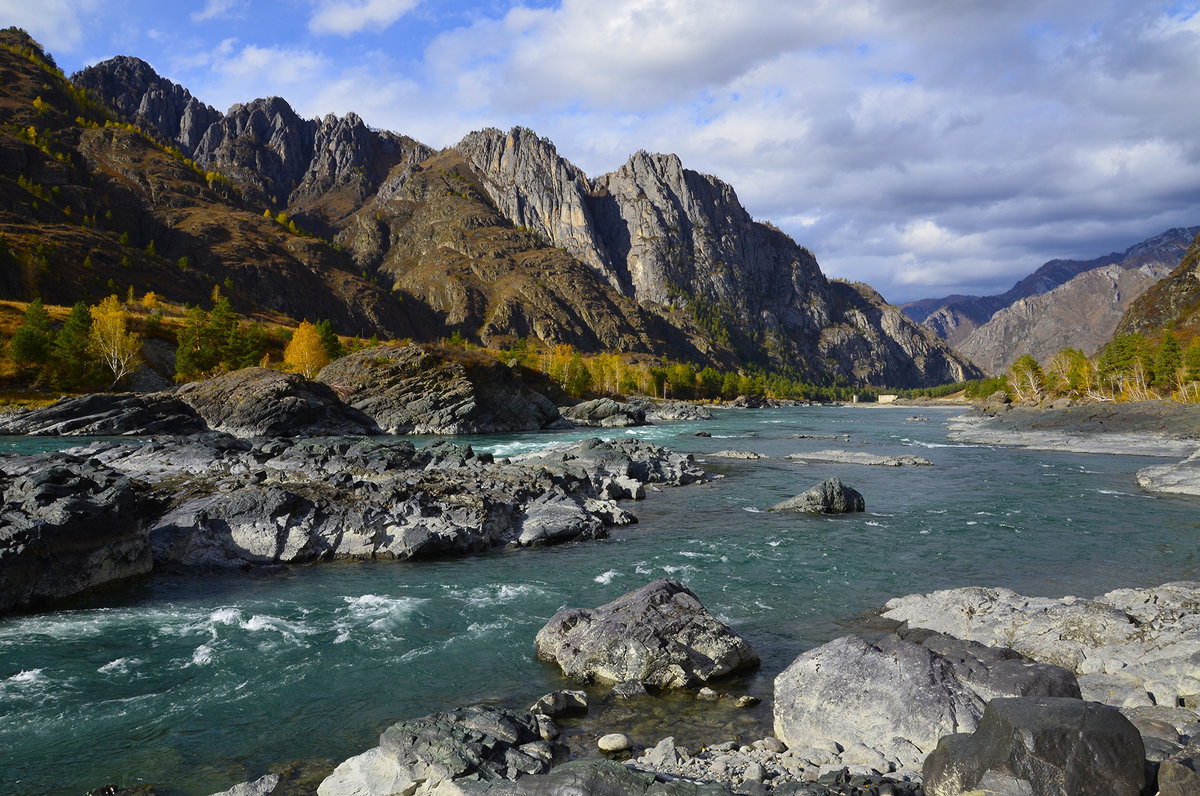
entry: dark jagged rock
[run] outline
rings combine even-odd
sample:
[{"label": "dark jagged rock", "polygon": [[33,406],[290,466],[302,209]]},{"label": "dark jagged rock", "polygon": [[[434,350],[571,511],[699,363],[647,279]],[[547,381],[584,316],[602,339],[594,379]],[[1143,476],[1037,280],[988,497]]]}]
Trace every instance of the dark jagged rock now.
[{"label": "dark jagged rock", "polygon": [[469,434],[542,429],[559,422],[559,411],[549,399],[527,386],[517,372],[488,358],[463,355],[455,359],[415,345],[378,347],[357,352],[329,364],[318,375],[318,379],[334,388],[353,407],[373,419],[385,432],[395,434]]},{"label": "dark jagged rock", "polygon": [[104,465],[145,484],[151,498],[134,517],[147,527],[156,567],[238,567],[335,559],[415,559],[485,552],[499,547],[544,545],[606,536],[610,527],[637,521],[615,501],[645,496],[645,484],[685,484],[704,478],[690,458],[630,439],[613,442],[587,441],[549,452],[500,463],[467,447],[446,443],[417,451],[409,441],[386,437],[245,440],[219,433],[133,444],[109,442],[36,457],[9,457],[3,466],[13,475],[51,466]]},{"label": "dark jagged rock", "polygon": [[457,709],[395,724],[383,732],[378,746],[342,763],[318,787],[318,796],[357,796],[366,793],[397,793],[420,794],[437,792],[440,785],[470,781],[514,780],[527,775],[548,773],[555,763],[565,761],[569,750],[557,742],[558,730],[549,718],[484,706]]},{"label": "dark jagged rock", "polygon": [[211,429],[243,437],[278,436],[305,436],[377,434],[381,431],[371,419],[359,411],[342,403],[326,384],[308,380],[297,374],[289,374],[264,368],[247,368],[185,385],[176,395],[196,411]]},{"label": "dark jagged rock", "polygon": [[615,427],[632,427],[646,425],[646,413],[644,408],[636,404],[617,401],[609,398],[599,398],[561,409],[562,416],[571,423],[578,426],[610,428]]},{"label": "dark jagged rock", "polygon": [[676,582],[660,578],[597,609],[568,609],[558,612],[537,634],[536,645],[538,658],[559,664],[566,676],[583,681],[620,683],[632,680],[660,688],[679,688],[707,681],[758,665],[759,658],[747,641],[708,613],[693,593]]},{"label": "dark jagged rock", "polygon": [[81,461],[61,462],[51,455],[5,459],[0,475],[3,503],[0,507],[0,613],[40,608],[100,587],[148,574],[152,561],[143,503],[131,479],[105,467]]},{"label": "dark jagged rock", "polygon": [[857,743],[902,766],[917,766],[945,734],[973,731],[988,700],[1002,696],[1037,695],[1079,698],[1079,687],[1073,675],[1060,667],[1038,664],[1008,649],[992,649],[936,634],[916,634],[912,640],[890,635],[873,644],[857,636],[843,637],[801,655],[775,679],[774,719],[776,736],[790,746],[811,745],[820,738],[847,746]]},{"label": "dark jagged rock", "polygon": [[170,393],[135,394],[131,393],[97,393],[62,399],[44,408],[0,415],[0,434],[67,436],[146,436],[167,434],[178,435],[196,433],[208,430],[205,422],[191,406]]},{"label": "dark jagged rock", "polygon": [[565,762],[546,775],[525,777],[515,782],[466,783],[463,789],[468,794],[485,794],[489,796],[578,796],[583,793],[598,796],[642,796],[647,793],[656,796],[725,796],[732,791],[716,783],[699,783],[673,778],[657,777],[653,774],[632,769],[614,760],[587,759]]},{"label": "dark jagged rock", "polygon": [[923,766],[923,783],[928,796],[955,796],[973,790],[1034,796],[1139,796],[1145,783],[1143,744],[1137,730],[1115,708],[1074,699],[1028,697],[997,699],[989,703],[973,735],[955,734],[942,739]]},{"label": "dark jagged rock", "polygon": [[117,56],[109,60],[86,68],[72,77],[72,82],[106,101],[133,123],[178,144],[183,153],[193,155],[201,139],[210,127],[221,119],[222,113],[196,99],[187,89],[162,77],[144,60],[128,56]]},{"label": "dark jagged rock", "polygon": [[834,477],[826,480],[806,492],[770,507],[770,511],[791,511],[805,513],[818,513],[827,514],[865,512],[865,502],[863,496],[855,490],[842,484],[838,478]]}]

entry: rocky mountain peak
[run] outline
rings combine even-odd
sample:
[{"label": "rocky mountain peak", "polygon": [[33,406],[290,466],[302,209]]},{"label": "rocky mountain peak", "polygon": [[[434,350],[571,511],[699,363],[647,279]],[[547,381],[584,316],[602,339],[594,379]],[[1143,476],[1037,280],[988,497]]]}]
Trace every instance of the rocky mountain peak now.
[{"label": "rocky mountain peak", "polygon": [[136,57],[119,56],[85,69],[71,77],[74,84],[94,93],[135,124],[174,142],[188,155],[193,155],[204,133],[222,117],[218,111],[195,98],[187,89],[159,75],[150,64]]}]

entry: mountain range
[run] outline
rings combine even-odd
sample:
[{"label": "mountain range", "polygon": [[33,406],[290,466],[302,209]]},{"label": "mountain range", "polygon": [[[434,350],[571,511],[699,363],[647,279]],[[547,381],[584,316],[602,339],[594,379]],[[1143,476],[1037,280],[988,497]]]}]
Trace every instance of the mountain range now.
[{"label": "mountain range", "polygon": [[946,340],[960,353],[989,373],[1000,373],[1021,355],[1030,354],[1043,363],[1063,348],[1077,348],[1090,355],[1111,339],[1124,313],[1140,297],[1177,267],[1200,227],[1173,228],[1118,252],[1088,260],[1051,260],[1001,294],[989,296],[954,296],[916,301],[903,305],[904,311],[926,328]]},{"label": "mountain range", "polygon": [[20,30],[0,32],[0,225],[1,297],[66,304],[132,288],[179,302],[205,303],[217,284],[242,314],[330,320],[341,334],[434,340],[457,333],[480,344],[504,346],[519,338],[727,367],[754,365],[825,383],[914,387],[974,378],[980,371],[867,286],[827,279],[810,252],[773,226],[752,220],[728,183],[686,168],[675,155],[638,152],[614,172],[591,178],[559,154],[551,142],[524,128],[473,131],[456,145],[438,151],[404,135],[372,129],[354,114],[304,120],[281,98],[258,99],[218,112],[135,57],[115,57],[66,79],[46,53]]}]

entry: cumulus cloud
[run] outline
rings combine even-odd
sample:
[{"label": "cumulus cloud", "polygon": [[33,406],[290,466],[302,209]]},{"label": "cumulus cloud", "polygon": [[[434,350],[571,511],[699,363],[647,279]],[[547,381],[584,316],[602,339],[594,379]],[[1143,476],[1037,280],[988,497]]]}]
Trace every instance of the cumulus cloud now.
[{"label": "cumulus cloud", "polygon": [[379,30],[387,28],[418,5],[421,0],[319,0],[308,25],[310,31],[314,33],[331,33],[345,36],[371,29]]},{"label": "cumulus cloud", "polygon": [[12,25],[23,28],[44,46],[55,51],[74,51],[83,39],[85,22],[97,4],[96,0],[39,0],[35,3],[28,0],[0,0],[0,19],[5,20],[5,25]]},{"label": "cumulus cloud", "polygon": [[190,14],[190,19],[194,22],[203,22],[215,19],[227,19],[236,18],[244,15],[246,0],[207,0],[203,8]]}]

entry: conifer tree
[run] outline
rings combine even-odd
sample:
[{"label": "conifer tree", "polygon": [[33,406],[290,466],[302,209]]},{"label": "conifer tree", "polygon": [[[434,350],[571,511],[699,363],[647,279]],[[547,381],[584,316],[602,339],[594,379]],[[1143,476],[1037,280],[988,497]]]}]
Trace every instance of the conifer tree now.
[{"label": "conifer tree", "polygon": [[10,341],[8,347],[9,358],[16,364],[21,367],[46,365],[50,354],[53,338],[49,316],[40,298],[36,298],[28,305],[21,324]]},{"label": "conifer tree", "polygon": [[314,328],[321,340],[323,346],[328,357],[331,361],[339,358],[345,355],[345,348],[333,330],[331,322],[327,319],[316,323]]},{"label": "conifer tree", "polygon": [[1176,384],[1178,372],[1182,365],[1182,354],[1178,340],[1168,331],[1164,336],[1155,361],[1154,374],[1154,386],[1168,390],[1173,389]]},{"label": "conifer tree", "polygon": [[55,337],[53,351],[59,370],[59,378],[64,387],[79,387],[89,380],[92,363],[88,350],[92,320],[91,315],[86,304],[81,301],[74,305],[62,328]]}]

